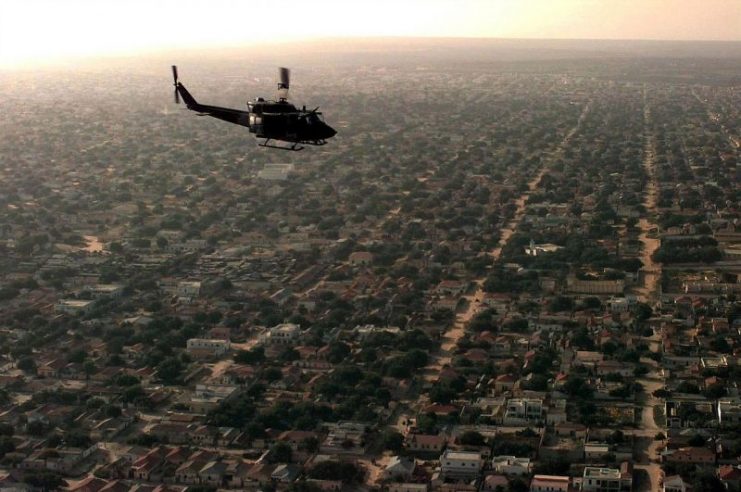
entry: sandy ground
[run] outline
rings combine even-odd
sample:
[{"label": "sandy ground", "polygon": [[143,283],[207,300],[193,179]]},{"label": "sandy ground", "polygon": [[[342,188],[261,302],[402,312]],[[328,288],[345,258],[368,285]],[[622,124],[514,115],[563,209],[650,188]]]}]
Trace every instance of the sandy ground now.
[{"label": "sandy ground", "polygon": [[[450,364],[453,351],[465,333],[465,328],[468,323],[479,310],[480,306],[476,299],[481,299],[483,295],[483,285],[485,277],[474,279],[473,294],[465,295],[465,305],[457,311],[455,320],[451,327],[442,336],[441,349],[435,354],[431,354],[431,360],[424,370],[424,377],[426,381],[435,381],[441,369]],[[498,260],[504,247],[517,229],[524,215],[527,201],[531,193],[538,188],[543,176],[549,171],[550,167],[546,165],[528,182],[528,189],[514,201],[516,207],[515,212],[511,220],[502,226],[500,230],[500,238],[497,245],[489,254],[494,260]],[[567,134],[557,148],[551,155],[553,163],[562,154],[569,143],[580,127],[591,107],[591,101],[584,108],[576,124]]]},{"label": "sandy ground", "polygon": [[642,286],[635,288],[634,292],[642,302],[655,301],[659,293],[659,283],[661,276],[661,265],[653,261],[651,257],[660,244],[660,239],[649,237],[650,230],[657,227],[655,220],[657,212],[658,188],[655,173],[655,137],[650,131],[651,110],[646,104],[644,110],[644,126],[646,134],[644,145],[644,156],[643,165],[648,177],[648,182],[643,204],[646,210],[646,216],[640,219],[638,225],[640,229],[639,239],[643,245],[641,257],[643,264],[642,272],[644,281]]}]

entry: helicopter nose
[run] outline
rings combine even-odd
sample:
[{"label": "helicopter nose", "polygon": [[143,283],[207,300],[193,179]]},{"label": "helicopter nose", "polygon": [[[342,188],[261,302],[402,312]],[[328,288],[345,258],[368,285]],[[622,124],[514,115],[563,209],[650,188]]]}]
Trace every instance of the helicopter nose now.
[{"label": "helicopter nose", "polygon": [[333,128],[328,125],[324,124],[322,128],[321,129],[322,137],[323,139],[327,139],[332,137],[336,135],[338,133]]}]

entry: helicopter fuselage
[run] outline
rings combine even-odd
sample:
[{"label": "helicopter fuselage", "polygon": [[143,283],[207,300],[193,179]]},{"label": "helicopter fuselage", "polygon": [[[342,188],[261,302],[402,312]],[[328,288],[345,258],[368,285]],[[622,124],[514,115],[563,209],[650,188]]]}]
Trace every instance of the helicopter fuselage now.
[{"label": "helicopter fuselage", "polygon": [[297,108],[286,100],[288,85],[288,69],[281,69],[281,82],[279,86],[280,99],[276,101],[257,98],[247,103],[247,111],[222,107],[200,104],[177,79],[177,68],[173,66],[176,103],[181,96],[188,108],[204,116],[209,116],[242,126],[246,126],[256,137],[266,139],[259,145],[267,147],[287,148],[268,144],[272,140],[287,142],[293,144],[287,150],[301,150],[301,144],[324,145],[328,139],[336,135],[336,131],[325,123],[318,109],[310,110]]}]

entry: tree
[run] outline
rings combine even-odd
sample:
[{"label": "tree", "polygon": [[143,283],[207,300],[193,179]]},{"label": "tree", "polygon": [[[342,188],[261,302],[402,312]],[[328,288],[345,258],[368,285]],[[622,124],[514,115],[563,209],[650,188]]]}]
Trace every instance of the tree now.
[{"label": "tree", "polygon": [[184,368],[182,362],[176,357],[168,357],[159,364],[157,366],[157,374],[160,380],[165,384],[172,385],[177,383]]},{"label": "tree", "polygon": [[365,474],[362,468],[350,462],[341,462],[328,460],[315,464],[308,472],[310,478],[325,480],[339,480],[348,483],[361,483]]},{"label": "tree", "polygon": [[255,365],[259,364],[265,361],[265,353],[263,347],[256,347],[252,349],[247,351],[241,350],[235,354],[234,359],[235,362],[240,364]]},{"label": "tree", "polygon": [[56,473],[47,471],[30,471],[23,474],[23,482],[39,488],[43,491],[61,490],[62,488],[67,486],[66,481],[62,479],[62,477]]},{"label": "tree", "polygon": [[346,359],[350,354],[350,347],[346,344],[342,342],[338,341],[333,341],[329,346],[327,357],[328,361],[332,363],[339,363]]},{"label": "tree", "polygon": [[121,408],[119,406],[113,405],[106,405],[103,409],[104,414],[108,417],[112,418],[116,418],[121,416],[122,412]]},{"label": "tree", "polygon": [[705,438],[701,435],[699,434],[695,434],[688,440],[688,444],[693,447],[700,447],[704,446],[706,442]]},{"label": "tree", "polygon": [[282,377],[282,373],[280,369],[276,367],[269,367],[263,372],[262,376],[265,381],[270,382],[279,381]]},{"label": "tree", "polygon": [[463,445],[478,446],[482,446],[486,444],[486,439],[483,435],[478,432],[474,431],[465,431],[459,438],[459,442]]},{"label": "tree", "polygon": [[383,435],[383,445],[384,449],[389,450],[397,454],[403,451],[403,447],[404,439],[403,435],[396,431],[388,430]]},{"label": "tree", "polygon": [[319,445],[320,445],[319,441],[316,437],[310,436],[303,440],[299,445],[299,449],[303,450],[309,453],[314,453],[319,451]]},{"label": "tree", "polygon": [[46,433],[47,429],[45,425],[40,421],[34,421],[28,423],[26,427],[26,432],[31,435],[35,437],[41,437]]},{"label": "tree", "polygon": [[126,403],[133,403],[147,395],[141,385],[137,384],[126,388],[122,393],[121,396],[122,401]]},{"label": "tree", "polygon": [[591,398],[594,390],[589,386],[583,378],[576,376],[570,376],[567,381],[564,385],[564,388],[570,396],[574,396],[580,398]]},{"label": "tree", "polygon": [[570,311],[574,309],[574,302],[572,298],[564,296],[557,296],[553,299],[552,299],[549,305],[549,310],[552,312],[557,312]]},{"label": "tree", "polygon": [[271,463],[290,463],[292,460],[292,449],[289,443],[280,441],[276,443],[272,446],[270,450],[269,459]]},{"label": "tree", "polygon": [[653,312],[651,307],[647,304],[638,302],[635,308],[636,319],[639,321],[646,321],[652,316]]},{"label": "tree", "polygon": [[523,479],[519,478],[513,478],[509,483],[509,492],[528,492],[530,489],[527,483]]},{"label": "tree", "polygon": [[17,367],[25,372],[35,372],[36,366],[35,360],[31,356],[22,357],[18,360]]},{"label": "tree", "polygon": [[86,360],[83,364],[83,370],[88,377],[97,372],[97,368],[94,362],[90,360]]},{"label": "tree", "polygon": [[70,353],[68,357],[68,362],[75,363],[83,363],[87,357],[87,352],[83,349],[77,349]]},{"label": "tree", "polygon": [[692,490],[696,491],[711,492],[726,492],[726,488],[722,481],[711,471],[703,470],[696,475],[692,483]]},{"label": "tree", "polygon": [[6,453],[12,452],[16,449],[12,438],[8,436],[2,436],[0,439],[0,458],[4,457]]}]

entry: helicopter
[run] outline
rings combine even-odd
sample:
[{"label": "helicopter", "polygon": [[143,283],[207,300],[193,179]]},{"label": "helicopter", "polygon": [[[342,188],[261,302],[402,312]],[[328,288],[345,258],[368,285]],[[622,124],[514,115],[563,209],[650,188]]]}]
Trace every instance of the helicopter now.
[{"label": "helicopter", "polygon": [[[265,100],[261,96],[247,102],[247,111],[200,104],[195,99],[178,79],[177,66],[173,65],[172,70],[175,89],[175,103],[179,105],[181,96],[188,109],[197,112],[199,116],[211,116],[235,124],[248,127],[250,133],[254,133],[258,139],[266,139],[258,146],[285,150],[298,151],[303,149],[305,145],[321,146],[326,144],[328,139],[336,135],[336,131],[324,122],[322,114],[318,109],[309,110],[305,107],[298,109],[288,101],[288,92],[290,81],[290,70],[281,66],[278,71],[279,75],[278,89],[276,100]],[[289,146],[270,144],[271,141],[288,142]]]}]

